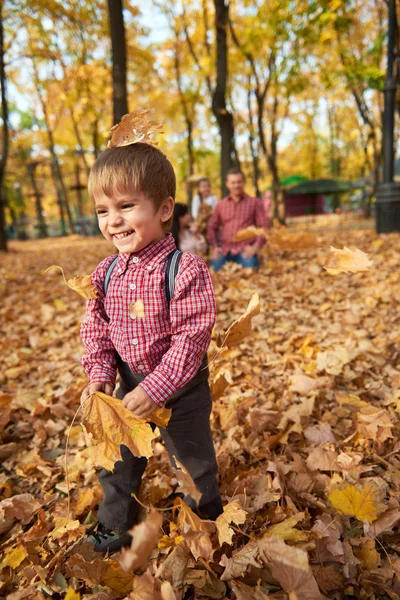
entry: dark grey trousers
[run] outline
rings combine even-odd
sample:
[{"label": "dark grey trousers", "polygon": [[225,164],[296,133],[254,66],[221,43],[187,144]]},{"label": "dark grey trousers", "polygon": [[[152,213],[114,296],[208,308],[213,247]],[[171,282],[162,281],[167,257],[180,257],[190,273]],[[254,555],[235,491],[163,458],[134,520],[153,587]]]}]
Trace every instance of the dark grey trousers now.
[{"label": "dark grey trousers", "polygon": [[[160,428],[160,432],[166,446],[171,464],[176,467],[173,455],[185,466],[202,495],[198,507],[190,496],[185,496],[184,501],[203,518],[214,520],[222,513],[222,505],[217,478],[217,465],[209,421],[212,403],[208,380],[208,370],[203,364],[198,373],[189,383],[170,398],[166,403],[166,407],[172,409],[171,418],[166,429]],[[105,527],[115,530],[125,531],[134,526],[137,514],[138,504],[131,494],[138,495],[143,474],[147,464],[147,459],[135,457],[127,446],[121,445],[122,460],[116,463],[113,471],[101,470],[99,478],[104,494],[98,513],[98,519]],[[144,375],[133,374],[126,363],[121,363],[119,368],[121,380],[116,396],[121,399],[144,379]]]}]

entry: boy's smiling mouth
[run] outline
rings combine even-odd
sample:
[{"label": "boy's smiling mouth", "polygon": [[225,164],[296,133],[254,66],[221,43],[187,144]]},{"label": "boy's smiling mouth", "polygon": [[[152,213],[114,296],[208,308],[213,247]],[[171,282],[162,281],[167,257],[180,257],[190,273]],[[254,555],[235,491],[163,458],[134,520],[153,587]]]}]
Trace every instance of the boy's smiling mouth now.
[{"label": "boy's smiling mouth", "polygon": [[113,235],[113,238],[120,240],[128,237],[134,233],[134,230],[130,230],[128,231],[115,234],[111,234]]}]

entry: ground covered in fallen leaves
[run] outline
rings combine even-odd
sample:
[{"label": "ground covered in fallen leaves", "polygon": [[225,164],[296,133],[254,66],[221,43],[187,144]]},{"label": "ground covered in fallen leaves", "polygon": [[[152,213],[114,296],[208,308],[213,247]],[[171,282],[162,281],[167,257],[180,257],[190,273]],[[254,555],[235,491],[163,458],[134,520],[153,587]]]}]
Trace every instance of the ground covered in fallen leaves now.
[{"label": "ground covered in fallen leaves", "polygon": [[[93,523],[101,493],[78,420],[70,431],[68,456],[70,505],[65,470],[65,446],[68,429],[79,406],[79,396],[85,380],[80,364],[79,322],[84,312],[84,300],[65,285],[59,271],[43,272],[51,264],[61,265],[67,277],[89,274],[103,257],[114,252],[103,240],[78,238],[12,243],[10,253],[0,258],[1,323],[0,422],[0,544],[0,597],[11,600],[55,598],[84,599],[174,600],[204,598],[315,600],[319,598],[400,598],[399,414],[400,410],[400,235],[378,237],[371,230],[315,233],[289,233],[283,230],[271,233],[260,272],[252,273],[233,264],[214,277],[219,316],[210,354],[214,407],[212,423],[226,513],[218,524],[200,521],[176,497],[178,482],[159,439],[153,442],[154,455],[150,460],[140,499],[145,506],[165,509],[177,504],[173,510],[143,512],[137,548],[128,556],[97,557],[84,542],[86,529]],[[330,245],[363,250],[373,262],[365,272],[329,274],[326,270]],[[217,351],[217,344],[232,321],[243,315],[255,291],[260,297],[260,313],[253,318],[253,331],[242,343]]]}]

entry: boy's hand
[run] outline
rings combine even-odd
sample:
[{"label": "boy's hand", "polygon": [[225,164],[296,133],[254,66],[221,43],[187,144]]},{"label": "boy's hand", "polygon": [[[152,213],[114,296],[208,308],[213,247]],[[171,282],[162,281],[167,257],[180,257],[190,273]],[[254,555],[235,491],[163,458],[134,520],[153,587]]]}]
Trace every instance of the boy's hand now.
[{"label": "boy's hand", "polygon": [[145,419],[150,417],[153,412],[159,407],[152,399],[142,387],[139,384],[134,390],[125,395],[122,402],[125,408],[126,408],[135,414],[139,418]]},{"label": "boy's hand", "polygon": [[104,382],[93,382],[84,388],[83,392],[82,392],[80,400],[81,404],[92,394],[99,391],[111,396],[112,396],[114,390],[115,384],[108,383]]}]

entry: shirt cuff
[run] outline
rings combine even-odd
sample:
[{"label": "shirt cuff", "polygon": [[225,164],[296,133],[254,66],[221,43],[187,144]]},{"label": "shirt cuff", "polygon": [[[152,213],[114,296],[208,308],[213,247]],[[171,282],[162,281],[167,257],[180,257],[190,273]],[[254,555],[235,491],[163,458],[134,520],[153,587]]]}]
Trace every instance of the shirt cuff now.
[{"label": "shirt cuff", "polygon": [[145,377],[145,378],[140,384],[143,389],[144,389],[154,402],[160,406],[163,406],[167,399],[173,395],[177,390],[176,386],[169,381],[166,377],[160,374],[153,372]]},{"label": "shirt cuff", "polygon": [[102,366],[94,366],[91,370],[89,376],[89,383],[97,382],[101,382],[115,384],[116,378],[116,369],[113,368],[106,365]]}]

